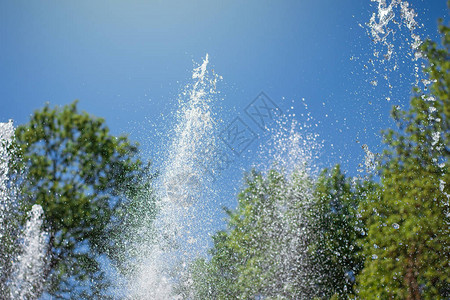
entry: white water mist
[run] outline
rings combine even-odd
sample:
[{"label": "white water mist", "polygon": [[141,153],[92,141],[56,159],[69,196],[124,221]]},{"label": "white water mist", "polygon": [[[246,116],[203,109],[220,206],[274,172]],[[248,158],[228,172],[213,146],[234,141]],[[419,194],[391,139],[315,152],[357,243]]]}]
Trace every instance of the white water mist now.
[{"label": "white water mist", "polygon": [[146,253],[144,257],[138,258],[139,265],[129,288],[130,293],[129,298],[138,299],[172,299],[182,297],[174,289],[174,285],[179,289],[187,275],[187,268],[189,261],[198,255],[199,241],[195,238],[198,225],[201,221],[198,213],[202,205],[200,201],[204,192],[209,187],[205,174],[212,165],[212,154],[216,144],[215,137],[216,120],[211,110],[211,104],[216,95],[216,84],[219,77],[208,73],[208,54],[202,63],[194,69],[192,76],[193,84],[187,86],[179,102],[179,109],[176,116],[176,125],[170,133],[164,152],[160,154],[166,157],[163,165],[158,188],[159,201],[158,206],[159,213],[153,225],[156,238],[148,245],[137,245],[145,250],[139,252]]},{"label": "white water mist", "polygon": [[3,228],[4,220],[11,206],[11,193],[13,192],[9,184],[9,180],[8,176],[9,170],[9,163],[12,158],[8,148],[10,147],[14,134],[14,130],[13,121],[11,120],[6,123],[0,123],[0,241],[5,233],[7,229]]},{"label": "white water mist", "polygon": [[44,211],[40,205],[34,205],[28,214],[28,218],[22,236],[20,253],[13,265],[13,271],[11,283],[11,299],[35,299],[40,294],[44,284],[42,274],[46,263],[47,241],[47,234],[43,229]]},{"label": "white water mist", "polygon": [[16,187],[10,179],[10,165],[13,155],[10,151],[10,147],[14,137],[14,130],[13,121],[11,120],[6,123],[0,123],[0,298],[9,296],[9,291],[8,282],[15,254],[15,241],[17,234],[18,222],[15,217],[17,214],[17,203],[16,199],[17,193]]}]

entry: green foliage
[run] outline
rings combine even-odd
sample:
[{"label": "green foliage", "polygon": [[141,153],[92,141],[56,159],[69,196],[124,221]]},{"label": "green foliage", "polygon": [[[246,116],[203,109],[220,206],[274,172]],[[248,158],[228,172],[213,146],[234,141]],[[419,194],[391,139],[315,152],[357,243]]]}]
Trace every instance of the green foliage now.
[{"label": "green foliage", "polygon": [[239,259],[242,259],[229,244],[229,234],[225,231],[218,231],[213,237],[214,247],[210,250],[211,258],[210,262],[203,258],[197,259],[190,267],[190,271],[192,278],[192,285],[190,288],[190,293],[193,299],[239,299],[239,290],[237,285],[238,273],[237,267],[240,262]]},{"label": "green foliage", "polygon": [[387,145],[379,167],[381,183],[352,181],[343,174],[338,166],[331,171],[323,171],[314,186],[311,179],[299,172],[290,177],[272,169],[266,176],[252,171],[239,197],[236,211],[227,211],[229,216],[227,229],[216,234],[210,260],[200,259],[192,267],[193,299],[240,299],[257,298],[280,299],[308,298],[341,299],[350,298],[447,299],[450,295],[449,251],[450,243],[449,217],[450,183],[450,79],[449,28],[441,25],[440,30],[443,35],[443,48],[430,41],[424,43],[421,49],[430,63],[426,71],[432,83],[428,91],[416,90],[409,111],[393,108],[392,115],[399,129],[384,132],[384,141]]},{"label": "green foliage", "polygon": [[152,184],[153,180],[156,178],[157,174],[151,173],[148,165],[144,172],[142,172],[143,178],[132,188],[126,192],[128,201],[124,202],[115,209],[116,223],[115,229],[111,234],[109,238],[113,243],[112,251],[108,252],[109,257],[115,262],[119,272],[123,275],[129,276],[133,276],[136,270],[136,257],[149,257],[151,253],[151,248],[147,247],[143,247],[143,245],[147,246],[154,242],[154,238],[156,234],[153,226],[153,222],[157,213],[156,196]]},{"label": "green foliage", "polygon": [[353,286],[355,282],[355,278],[360,271],[363,265],[362,249],[358,242],[364,236],[364,225],[357,216],[357,209],[360,203],[373,189],[373,183],[368,182],[364,184],[358,181],[353,182],[342,173],[339,164],[330,171],[325,169],[318,178],[315,188],[315,199],[312,216],[315,220],[318,232],[317,239],[312,242],[310,249],[314,254],[315,260],[320,267],[321,280],[318,284],[319,296],[327,299],[334,295],[340,299],[344,299],[348,296],[354,294]]},{"label": "green foliage", "polygon": [[289,176],[271,169],[266,176],[253,171],[247,178],[245,187],[238,197],[238,208],[234,211],[227,210],[229,217],[227,230],[219,232],[213,237],[214,246],[211,252],[212,256],[210,262],[198,261],[195,270],[201,269],[201,272],[194,272],[194,278],[201,279],[193,284],[196,288],[196,298],[219,299],[245,299],[258,297],[275,298],[293,298],[312,297],[315,291],[314,286],[317,281],[317,272],[308,251],[308,246],[314,237],[313,226],[307,216],[310,209],[312,197],[312,181],[302,172],[297,172]]},{"label": "green foliage", "polygon": [[266,176],[254,171],[247,177],[244,188],[238,197],[238,207],[235,211],[226,210],[229,217],[227,229],[216,233],[213,237],[214,245],[210,252],[211,260],[198,259],[192,267],[193,290],[192,299],[246,299],[258,297],[273,299],[328,298],[332,297],[342,299],[354,294],[353,287],[356,276],[362,268],[363,259],[358,241],[364,234],[363,224],[356,214],[358,205],[368,194],[373,192],[375,183],[350,182],[337,166],[331,172],[324,170],[315,183],[305,173],[297,171],[289,176],[271,169]]},{"label": "green foliage", "polygon": [[[32,204],[39,204],[43,207],[45,215],[45,228],[49,234],[48,264],[43,273],[47,283],[47,292],[58,297],[74,297],[76,291],[81,289],[83,294],[99,297],[104,289],[105,275],[100,268],[99,258],[105,255],[112,257],[114,244],[110,238],[117,231],[121,221],[117,208],[123,207],[126,202],[125,192],[133,193],[144,168],[141,161],[137,158],[138,146],[131,144],[126,137],[115,137],[110,134],[103,119],[94,117],[84,112],[79,114],[76,101],[72,104],[62,107],[51,108],[47,105],[33,114],[28,124],[19,126],[16,131],[16,140],[22,164],[17,167],[24,171],[23,178],[20,182],[20,192],[29,208]],[[84,282],[85,288],[80,288]],[[78,290],[73,285],[78,284]]]},{"label": "green foliage", "polygon": [[449,220],[450,170],[449,158],[450,154],[450,56],[449,51],[450,45],[449,28],[440,24],[440,31],[443,35],[442,48],[430,40],[424,43],[422,50],[429,62],[426,72],[433,83],[429,91],[416,90],[416,95],[412,98],[410,109],[405,112],[395,107],[391,113],[398,126],[398,131],[390,130],[385,133],[385,142],[389,147],[384,154],[384,159],[380,168],[383,187],[360,208],[366,220],[368,229],[368,238],[364,244],[366,260],[364,268],[359,278],[359,297],[364,298],[377,296],[381,298],[418,299],[441,299],[450,297],[449,249],[450,243]]}]

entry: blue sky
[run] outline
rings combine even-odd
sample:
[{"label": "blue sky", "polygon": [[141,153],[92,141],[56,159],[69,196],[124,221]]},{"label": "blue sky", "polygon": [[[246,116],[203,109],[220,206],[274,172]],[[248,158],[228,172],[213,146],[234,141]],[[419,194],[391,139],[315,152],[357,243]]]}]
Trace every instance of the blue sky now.
[{"label": "blue sky", "polygon": [[[411,94],[412,65],[405,64],[403,77],[399,79],[399,72],[390,74],[394,87],[390,93],[383,84],[375,87],[369,83],[376,75],[364,67],[372,55],[373,47],[365,27],[375,9],[375,4],[368,0],[233,1],[13,1],[0,0],[0,123],[13,118],[17,125],[26,122],[33,111],[47,103],[62,105],[79,98],[80,109],[104,118],[114,134],[127,134],[142,145],[147,158],[154,160],[166,139],[165,130],[171,126],[171,113],[176,109],[178,95],[190,80],[193,65],[209,53],[210,66],[224,78],[218,86],[223,99],[216,105],[222,108],[225,123],[242,114],[244,109],[262,90],[286,112],[291,107],[300,122],[306,121],[300,116],[305,111],[300,99],[304,98],[313,119],[314,130],[324,142],[317,165],[328,168],[339,161],[350,174],[354,174],[364,155],[360,145],[366,143],[374,152],[381,149],[379,131],[389,125],[389,110],[393,104],[407,105]],[[413,0],[408,1],[418,14],[417,20],[425,26],[419,32],[424,36],[436,38],[437,17],[449,18],[445,0]],[[222,202],[230,206],[234,206],[232,192],[242,176],[242,169],[249,167],[249,161],[241,161],[223,175]],[[392,99],[388,102],[385,98],[389,94]]]}]

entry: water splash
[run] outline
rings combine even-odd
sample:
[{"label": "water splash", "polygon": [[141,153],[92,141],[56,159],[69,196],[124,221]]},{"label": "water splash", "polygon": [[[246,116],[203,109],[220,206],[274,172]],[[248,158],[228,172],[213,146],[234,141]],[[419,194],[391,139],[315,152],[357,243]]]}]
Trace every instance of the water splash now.
[{"label": "water splash", "polygon": [[[370,65],[373,73],[368,81],[375,87],[380,86],[387,87],[388,93],[383,98],[389,101],[394,97],[393,88],[409,79],[407,74],[412,74],[413,78],[411,84],[417,85],[421,82],[422,70],[425,66],[423,59],[423,54],[420,48],[423,42],[419,32],[423,26],[416,21],[418,15],[407,1],[395,0],[388,1],[384,0],[370,0],[377,4],[376,11],[372,15],[369,21],[366,25],[367,33],[372,38],[373,55],[363,67],[368,70]],[[428,86],[424,84],[425,88]]]},{"label": "water splash", "polygon": [[[415,19],[417,15],[413,8],[410,7],[408,1],[392,0],[388,6],[385,0],[370,0],[378,3],[378,8],[377,13],[373,13],[368,25],[370,29],[370,33],[375,44],[380,43],[386,47],[386,52],[383,56],[383,59],[390,60],[394,52],[395,44],[394,45],[396,31],[390,26],[391,22],[399,28],[403,25],[410,31],[411,44],[410,45],[414,55],[414,61],[423,56],[422,55],[419,48],[422,43],[422,41],[419,35],[415,33],[415,29],[418,28],[418,24]],[[400,8],[400,19],[396,17],[396,10]],[[374,56],[379,58],[379,53],[375,49]]]},{"label": "water splash", "polygon": [[[364,161],[364,163],[360,163],[358,166],[358,170],[356,170],[360,173],[365,173],[365,176],[366,180],[371,174],[375,174],[375,172],[379,164],[380,156],[378,153],[374,153],[370,151],[368,145],[363,143],[362,148],[365,154]],[[359,179],[363,179],[359,176],[358,177]]]},{"label": "water splash", "polygon": [[208,58],[207,54],[205,59],[201,65],[194,69],[192,78],[196,80],[192,86],[188,86],[183,94],[183,96],[189,99],[186,103],[182,98],[180,104],[180,109],[177,113],[177,123],[172,133],[173,138],[168,149],[168,155],[162,176],[165,193],[163,198],[166,202],[175,203],[184,207],[192,205],[198,195],[203,184],[203,175],[205,168],[209,166],[212,159],[212,153],[215,148],[216,142],[214,132],[217,124],[211,111],[210,104],[216,93],[215,87],[219,76],[209,77],[207,72]]},{"label": "water splash", "polygon": [[282,115],[276,118],[272,128],[267,128],[269,131],[269,140],[259,146],[259,163],[256,164],[256,168],[262,170],[268,170],[274,168],[290,174],[300,170],[305,174],[312,175],[316,172],[313,162],[317,159],[319,153],[322,148],[323,144],[318,141],[318,134],[313,130],[314,124],[313,118],[304,99],[302,99],[302,103],[305,108],[305,112],[300,115],[305,118],[305,123],[300,123],[295,117],[295,115]]},{"label": "water splash", "polygon": [[28,214],[28,218],[22,237],[21,252],[13,266],[13,270],[11,286],[11,299],[34,299],[41,294],[41,291],[44,285],[44,281],[42,277],[42,273],[46,264],[46,255],[48,235],[42,228],[44,216],[43,208],[39,205],[34,205]]},{"label": "water splash", "polygon": [[[259,155],[262,162],[258,164],[257,169],[265,170],[268,177],[270,170],[276,170],[285,180],[281,180],[282,184],[271,187],[271,192],[275,195],[275,202],[268,212],[261,213],[266,216],[275,216],[270,225],[265,230],[265,234],[272,237],[268,252],[264,255],[268,258],[262,263],[267,263],[266,267],[272,271],[274,275],[265,282],[265,292],[269,295],[289,295],[288,298],[312,298],[316,290],[316,285],[321,275],[318,267],[314,262],[308,251],[310,245],[317,237],[315,227],[310,216],[314,199],[313,187],[315,168],[314,162],[322,146],[317,140],[319,136],[312,131],[310,122],[301,125],[297,120],[283,116],[276,120],[276,126],[270,129],[270,141],[260,146]],[[308,120],[312,121],[308,112]],[[265,194],[264,189],[260,193]],[[290,293],[296,291],[294,295]]]},{"label": "water splash", "polygon": [[13,259],[15,254],[15,240],[17,236],[18,221],[15,217],[17,214],[17,208],[18,208],[16,199],[17,193],[16,188],[10,179],[10,164],[13,157],[10,147],[14,137],[14,129],[13,122],[11,119],[8,123],[0,123],[0,298],[5,298],[9,297],[9,288],[8,283],[11,272]]},{"label": "water splash", "polygon": [[[366,24],[365,28],[372,41],[370,46],[373,50],[372,54],[368,51],[370,57],[364,65],[364,71],[367,76],[366,82],[371,85],[364,97],[375,99],[369,105],[375,104],[373,110],[365,113],[374,113],[382,107],[401,106],[405,105],[402,101],[405,87],[408,93],[412,86],[419,86],[420,82],[426,89],[432,82],[423,78],[422,70],[425,66],[424,56],[421,50],[422,40],[421,36],[423,25],[418,22],[418,14],[408,1],[396,0],[371,0],[375,5],[370,20]],[[364,159],[358,166],[358,172],[369,176],[374,173],[378,164],[379,154],[370,152],[368,147],[365,143],[362,147]],[[378,119],[383,120],[384,116],[379,114]],[[386,102],[378,101],[380,99]]]},{"label": "water splash", "polygon": [[207,54],[202,64],[194,69],[192,76],[194,83],[187,86],[179,102],[180,107],[176,116],[177,120],[175,128],[168,134],[171,138],[164,153],[166,157],[160,178],[158,211],[160,212],[154,223],[154,230],[156,237],[151,244],[138,246],[146,248],[143,252],[147,254],[139,259],[140,265],[136,274],[131,283],[129,298],[146,299],[175,299],[180,298],[174,290],[174,285],[180,286],[182,278],[186,278],[188,262],[198,255],[198,240],[194,237],[198,226],[201,221],[198,213],[202,206],[199,200],[209,185],[204,172],[212,165],[213,151],[216,145],[215,132],[217,121],[211,111],[211,104],[216,94],[216,84],[220,77],[216,75],[210,75],[207,68],[209,62]]},{"label": "water splash", "polygon": [[290,122],[272,131],[271,140],[270,144],[273,144],[272,153],[272,162],[278,164],[291,173],[299,168],[304,168],[307,173],[313,172],[311,164],[321,146],[317,141],[318,134],[310,133],[306,127],[299,124],[295,119]]},{"label": "water splash", "polygon": [[[0,123],[0,226],[4,223],[5,216],[7,214],[11,204],[11,190],[8,183],[9,163],[12,158],[8,148],[10,147],[14,134],[14,130],[13,121],[11,120],[6,123]],[[0,239],[3,237],[5,228],[0,227],[0,235]]]}]

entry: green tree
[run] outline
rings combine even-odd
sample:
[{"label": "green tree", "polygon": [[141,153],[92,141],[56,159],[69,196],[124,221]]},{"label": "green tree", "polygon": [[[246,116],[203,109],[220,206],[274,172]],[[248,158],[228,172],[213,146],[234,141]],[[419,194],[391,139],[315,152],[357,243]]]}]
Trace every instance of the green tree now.
[{"label": "green tree", "polygon": [[339,165],[330,170],[324,169],[318,179],[315,186],[315,199],[311,215],[317,224],[316,228],[319,233],[316,240],[312,241],[310,248],[314,255],[315,260],[320,268],[320,280],[318,284],[320,298],[329,298],[334,295],[344,300],[350,295],[354,294],[353,286],[357,275],[363,266],[363,257],[361,253],[361,247],[358,242],[364,236],[364,226],[357,214],[357,210],[360,203],[373,189],[374,183],[369,181],[365,183],[346,177],[342,172]]},{"label": "green tree", "polygon": [[441,299],[450,297],[450,287],[449,248],[450,244],[449,219],[450,171],[449,157],[450,153],[450,56],[449,52],[450,44],[449,28],[440,24],[439,29],[443,36],[441,49],[435,42],[425,41],[422,50],[428,61],[427,74],[432,83],[429,90],[423,91],[416,89],[409,110],[403,111],[397,108],[392,109],[392,117],[397,122],[398,130],[385,131],[384,140],[388,147],[384,154],[380,169],[382,188],[360,208],[366,220],[368,231],[368,237],[364,245],[366,258],[364,268],[358,279],[359,296],[363,298],[377,297],[382,298],[415,299]]},{"label": "green tree", "polygon": [[158,174],[149,172],[151,171],[148,165],[145,171],[141,172],[141,178],[132,189],[126,190],[127,201],[123,201],[122,204],[115,209],[115,215],[116,219],[114,232],[110,232],[109,240],[112,244],[111,251],[108,252],[108,256],[112,259],[120,273],[128,278],[133,277],[140,263],[136,258],[150,257],[152,248],[147,246],[156,241],[153,239],[156,235],[153,224],[155,218],[157,213],[157,201],[155,192],[152,183]]},{"label": "green tree", "polygon": [[119,208],[123,208],[127,200],[124,193],[133,193],[145,167],[138,157],[138,147],[123,136],[117,137],[111,135],[103,119],[94,117],[84,112],[77,112],[77,101],[63,107],[50,108],[48,104],[42,109],[34,112],[28,124],[19,126],[16,131],[16,139],[18,151],[22,164],[18,166],[24,172],[20,183],[20,192],[28,206],[39,204],[43,207],[45,215],[45,228],[49,235],[48,260],[47,267],[43,272],[43,277],[46,282],[46,292],[61,298],[74,297],[78,293],[84,297],[99,297],[106,288],[106,276],[100,265],[100,259],[108,256],[113,257],[114,239],[109,238],[118,230],[122,221]]},{"label": "green tree", "polygon": [[254,171],[246,178],[245,186],[238,198],[238,206],[236,210],[228,212],[229,218],[226,230],[217,233],[214,237],[214,247],[211,252],[212,256],[210,262],[198,261],[196,269],[204,271],[194,273],[194,283],[196,277],[200,279],[201,284],[194,284],[198,289],[197,293],[198,297],[213,299],[245,299],[258,297],[295,299],[312,297],[316,291],[315,287],[318,273],[308,252],[308,246],[314,238],[314,226],[307,217],[311,208],[312,194],[312,181],[304,172],[298,171],[288,176],[282,172],[271,170],[265,176]]}]

